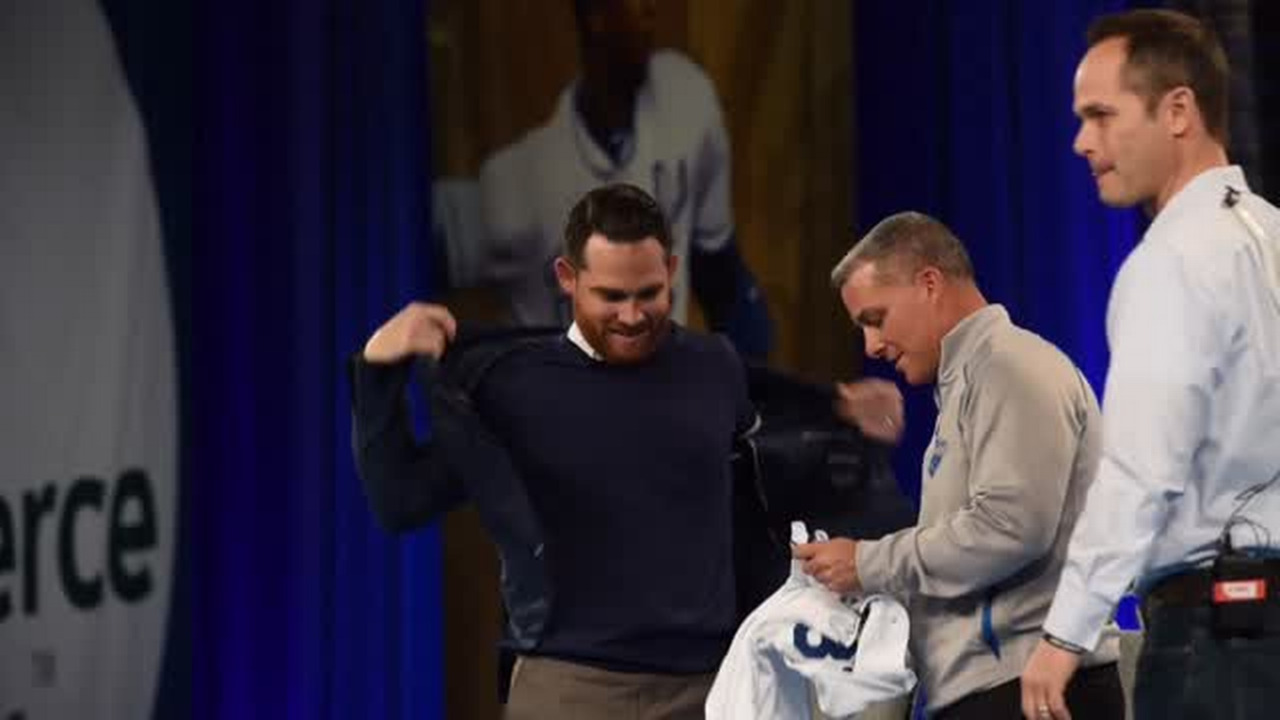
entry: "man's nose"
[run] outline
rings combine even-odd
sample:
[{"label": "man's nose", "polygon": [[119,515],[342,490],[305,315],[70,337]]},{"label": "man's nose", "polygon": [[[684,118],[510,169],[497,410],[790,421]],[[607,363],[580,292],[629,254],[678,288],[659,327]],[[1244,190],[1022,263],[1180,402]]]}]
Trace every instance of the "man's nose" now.
[{"label": "man's nose", "polygon": [[1092,146],[1091,138],[1087,137],[1088,133],[1088,127],[1085,123],[1081,123],[1073,141],[1072,148],[1076,155],[1087,158],[1093,149]]},{"label": "man's nose", "polygon": [[879,359],[883,357],[885,346],[880,331],[874,328],[864,328],[864,342],[866,356]]},{"label": "man's nose", "polygon": [[643,320],[643,314],[640,308],[640,303],[636,300],[629,300],[620,304],[617,315],[617,319],[619,323],[627,326],[634,326],[640,324]]}]

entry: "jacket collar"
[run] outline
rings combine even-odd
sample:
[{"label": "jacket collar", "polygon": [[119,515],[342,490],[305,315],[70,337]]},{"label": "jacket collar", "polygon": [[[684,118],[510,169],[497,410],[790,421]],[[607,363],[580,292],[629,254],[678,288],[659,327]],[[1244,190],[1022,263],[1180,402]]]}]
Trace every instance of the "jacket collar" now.
[{"label": "jacket collar", "polygon": [[1145,236],[1152,236],[1158,234],[1164,226],[1174,223],[1188,209],[1216,205],[1221,202],[1225,188],[1230,187],[1249,193],[1249,187],[1241,167],[1236,165],[1229,165],[1211,168],[1202,172],[1193,178],[1174,195],[1160,212],[1153,219]]},{"label": "jacket collar", "polygon": [[943,339],[939,364],[938,380],[935,392],[935,400],[942,388],[956,379],[960,374],[977,347],[997,328],[1011,324],[1009,316],[1005,308],[999,304],[989,304],[966,317],[954,326]]}]

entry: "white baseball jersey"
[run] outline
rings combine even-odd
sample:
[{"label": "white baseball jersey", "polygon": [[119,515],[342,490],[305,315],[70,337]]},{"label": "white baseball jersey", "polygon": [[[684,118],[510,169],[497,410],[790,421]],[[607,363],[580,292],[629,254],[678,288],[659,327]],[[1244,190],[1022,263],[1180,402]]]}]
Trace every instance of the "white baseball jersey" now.
[{"label": "white baseball jersey", "polygon": [[[608,183],[625,182],[644,189],[660,203],[671,226],[675,254],[686,259],[691,246],[710,251],[721,249],[732,234],[729,145],[714,87],[702,69],[674,50],[660,50],[651,55],[646,82],[637,90],[633,137],[616,162],[594,142],[575,106],[576,81],[563,91],[551,119],[484,161],[478,181],[442,180],[434,184],[433,221],[438,238],[447,244],[450,284],[460,287],[496,282],[507,287],[514,322],[523,325],[568,325],[569,313],[554,277],[551,264],[562,248],[564,227],[571,207],[589,190]],[[674,319],[684,322],[688,305],[688,262],[681,262],[675,280]]]},{"label": "white baseball jersey", "polygon": [[[758,718],[812,718],[811,689],[823,714],[833,718],[849,718],[870,704],[907,694],[917,681],[907,662],[909,622],[905,607],[887,595],[871,595],[849,604],[801,571],[799,562],[793,560],[789,579],[744,621],[720,667],[705,706],[707,720]],[[806,543],[808,536],[803,523],[793,523],[792,542]],[[819,531],[814,538],[822,541],[826,536]]]}]

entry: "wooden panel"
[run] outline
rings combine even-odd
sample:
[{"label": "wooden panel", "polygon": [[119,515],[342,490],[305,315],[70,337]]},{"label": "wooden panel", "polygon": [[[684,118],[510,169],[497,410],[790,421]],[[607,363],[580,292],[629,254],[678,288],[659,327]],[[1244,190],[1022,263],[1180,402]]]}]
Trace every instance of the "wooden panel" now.
[{"label": "wooden panel", "polygon": [[852,189],[850,180],[851,136],[852,49],[849,44],[852,17],[849,3],[820,1],[765,3],[752,0],[722,0],[690,4],[688,51],[703,64],[719,89],[734,149],[734,201],[744,253],[762,281],[779,330],[779,342],[773,365],[820,379],[856,374],[861,368],[853,349],[851,328],[826,280],[831,268],[851,243]]}]

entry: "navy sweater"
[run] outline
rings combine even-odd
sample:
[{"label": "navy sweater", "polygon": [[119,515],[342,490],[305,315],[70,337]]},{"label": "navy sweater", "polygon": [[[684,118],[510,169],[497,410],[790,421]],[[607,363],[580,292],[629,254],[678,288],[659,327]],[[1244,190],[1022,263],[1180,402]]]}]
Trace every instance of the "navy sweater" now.
[{"label": "navy sweater", "polygon": [[556,598],[550,623],[538,648],[540,654],[622,670],[686,673],[714,671],[732,636],[735,613],[732,537],[730,456],[733,439],[755,422],[741,364],[724,340],[674,329],[651,360],[631,367],[594,362],[565,337],[510,354],[491,370],[475,393],[475,407],[494,434],[505,442],[523,478],[547,536],[547,555]]}]

